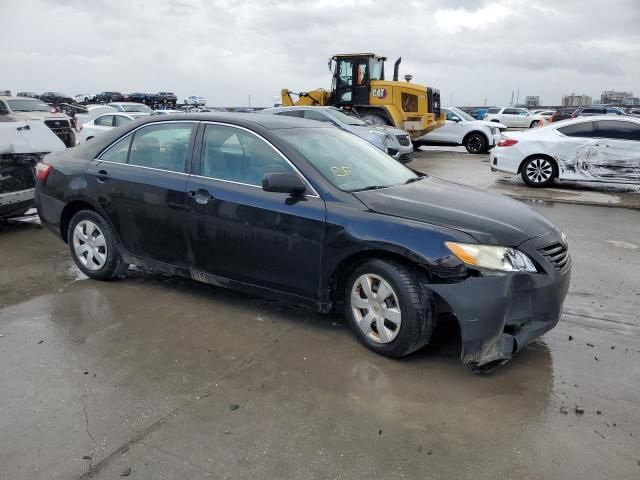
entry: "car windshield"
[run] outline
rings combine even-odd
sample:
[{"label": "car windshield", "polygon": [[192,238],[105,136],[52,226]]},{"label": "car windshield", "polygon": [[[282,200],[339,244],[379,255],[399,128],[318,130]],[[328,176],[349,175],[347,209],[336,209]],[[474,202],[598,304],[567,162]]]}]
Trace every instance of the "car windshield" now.
[{"label": "car windshield", "polygon": [[457,115],[461,118],[466,121],[473,121],[476,120],[465,112],[455,107],[452,107],[448,110]]},{"label": "car windshield", "polygon": [[148,107],[144,105],[122,105],[123,110],[126,112],[134,112],[151,113],[152,110]]},{"label": "car windshield", "polygon": [[350,133],[335,128],[294,128],[277,130],[273,132],[292,146],[322,175],[335,186],[341,190],[350,192],[401,185],[420,177],[385,153],[368,142]]},{"label": "car windshield", "polygon": [[350,125],[368,125],[352,113],[348,113],[337,109],[332,108],[328,110],[330,115],[339,121],[345,124]]},{"label": "car windshield", "polygon": [[19,100],[7,100],[7,102],[13,111],[20,112],[48,112],[52,109],[48,105],[38,100],[21,99]]}]

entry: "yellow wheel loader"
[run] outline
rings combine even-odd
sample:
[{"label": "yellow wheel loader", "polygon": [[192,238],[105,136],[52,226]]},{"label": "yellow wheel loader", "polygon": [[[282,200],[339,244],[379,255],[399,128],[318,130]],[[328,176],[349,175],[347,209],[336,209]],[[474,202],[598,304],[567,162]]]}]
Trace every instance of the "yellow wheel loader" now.
[{"label": "yellow wheel loader", "polygon": [[329,61],[329,67],[333,76],[331,91],[320,89],[306,92],[295,93],[287,89],[281,90],[282,106],[317,106],[330,105],[356,112],[363,120],[375,125],[389,125],[404,129],[415,139],[445,124],[445,114],[440,111],[440,94],[438,89],[411,83],[412,75],[405,75],[405,82],[398,81],[398,74],[401,57],[394,64],[393,81],[385,81],[385,58],[371,53],[358,54],[336,54]]}]

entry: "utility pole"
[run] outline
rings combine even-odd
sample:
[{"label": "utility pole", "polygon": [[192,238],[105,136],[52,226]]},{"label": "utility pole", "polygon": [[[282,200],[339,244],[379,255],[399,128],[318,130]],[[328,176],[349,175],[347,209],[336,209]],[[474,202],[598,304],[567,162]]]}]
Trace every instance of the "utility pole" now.
[{"label": "utility pole", "polygon": [[510,104],[510,106],[513,106],[514,95],[514,91],[512,91],[511,99]]},{"label": "utility pole", "polygon": [[450,99],[449,106],[451,107],[453,106],[452,97],[452,93],[450,93]]},{"label": "utility pole", "polygon": [[519,86],[517,90],[517,94],[516,105],[520,104],[519,103]]},{"label": "utility pole", "polygon": [[251,107],[251,96],[249,93],[248,98],[248,107]]}]

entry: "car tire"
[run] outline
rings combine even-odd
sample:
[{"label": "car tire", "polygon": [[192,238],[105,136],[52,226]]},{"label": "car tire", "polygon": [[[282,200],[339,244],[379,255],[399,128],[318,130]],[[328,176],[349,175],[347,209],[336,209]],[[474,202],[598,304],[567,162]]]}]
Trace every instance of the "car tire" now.
[{"label": "car tire", "polygon": [[387,119],[381,115],[373,114],[365,114],[360,117],[360,119],[368,124],[372,125],[381,126],[391,126]]},{"label": "car tire", "polygon": [[555,162],[548,157],[540,156],[529,157],[522,165],[520,173],[523,180],[529,187],[542,188],[550,186],[554,181],[557,176],[557,168]]},{"label": "car tire", "polygon": [[530,128],[534,128],[540,125],[540,121],[539,120],[536,120],[532,121],[529,127]]},{"label": "car tire", "polygon": [[[360,264],[351,274],[346,284],[345,293],[345,315],[358,340],[374,352],[392,358],[399,358],[417,351],[429,342],[435,325],[436,311],[434,294],[422,286],[418,273],[394,261],[375,259]],[[385,299],[378,296],[381,288],[384,288]],[[377,323],[382,319],[383,330],[379,330]]]},{"label": "car tire", "polygon": [[488,143],[486,137],[480,133],[470,133],[463,139],[463,144],[466,149],[468,153],[475,154],[482,154],[487,152],[487,147]]},{"label": "car tire", "polygon": [[118,244],[110,226],[98,212],[90,210],[81,210],[74,215],[70,221],[67,233],[68,242],[73,260],[80,270],[90,278],[98,280],[109,280],[124,277],[128,268],[128,264],[124,262],[120,254]]}]

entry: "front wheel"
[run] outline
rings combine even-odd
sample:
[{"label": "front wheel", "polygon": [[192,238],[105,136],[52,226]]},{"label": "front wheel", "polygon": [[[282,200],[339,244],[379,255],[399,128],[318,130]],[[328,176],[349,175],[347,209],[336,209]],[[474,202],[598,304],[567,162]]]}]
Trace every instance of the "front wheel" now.
[{"label": "front wheel", "polygon": [[532,121],[529,127],[530,128],[534,128],[540,125],[540,121],[538,120],[534,120],[536,121]]},{"label": "front wheel", "polygon": [[525,161],[521,168],[521,176],[523,180],[528,186],[541,188],[549,186],[553,183],[556,176],[556,170],[553,161],[545,157],[532,157]]},{"label": "front wheel", "polygon": [[127,264],[123,261],[118,249],[114,235],[108,223],[96,212],[89,210],[81,210],[74,215],[68,227],[67,237],[72,257],[79,269],[88,277],[99,280],[108,280],[124,276],[128,268]]},{"label": "front wheel", "polygon": [[483,134],[477,133],[472,133],[465,138],[463,143],[468,153],[475,154],[479,154],[486,153],[488,143],[486,139]]},{"label": "front wheel", "polygon": [[432,293],[422,286],[417,273],[396,262],[376,259],[367,261],[355,269],[347,282],[345,293],[345,314],[357,338],[370,349],[377,353],[394,358],[405,356],[425,346],[430,340],[435,323],[435,301]]}]

